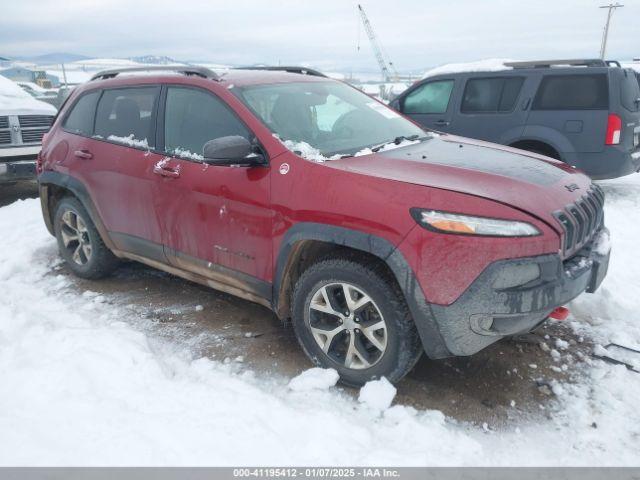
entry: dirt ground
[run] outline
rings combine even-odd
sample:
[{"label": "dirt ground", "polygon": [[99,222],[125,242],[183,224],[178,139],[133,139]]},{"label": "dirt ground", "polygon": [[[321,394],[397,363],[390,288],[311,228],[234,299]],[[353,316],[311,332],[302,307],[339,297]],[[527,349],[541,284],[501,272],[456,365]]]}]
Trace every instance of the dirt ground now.
[{"label": "dirt ground", "polygon": [[[205,356],[217,360],[237,363],[239,369],[253,370],[258,375],[268,375],[278,378],[291,377],[312,366],[299,347],[292,328],[283,324],[266,308],[134,263],[126,263],[110,278],[99,281],[84,281],[71,276],[62,265],[56,268],[55,274],[69,276],[80,291],[89,290],[103,296],[106,303],[124,311],[122,320],[132,323],[151,334],[187,347],[195,357]],[[505,339],[470,357],[434,361],[423,357],[408,377],[398,384],[396,402],[422,409],[436,409],[461,422],[469,422],[495,429],[505,428],[524,417],[532,419],[553,415],[555,400],[552,386],[554,381],[571,381],[581,375],[580,363],[591,347],[562,323],[547,323],[536,332],[516,339]],[[32,184],[19,184],[12,186],[0,186],[0,207],[22,198],[37,197],[37,188]],[[346,393],[357,395],[357,390],[345,388]]]}]

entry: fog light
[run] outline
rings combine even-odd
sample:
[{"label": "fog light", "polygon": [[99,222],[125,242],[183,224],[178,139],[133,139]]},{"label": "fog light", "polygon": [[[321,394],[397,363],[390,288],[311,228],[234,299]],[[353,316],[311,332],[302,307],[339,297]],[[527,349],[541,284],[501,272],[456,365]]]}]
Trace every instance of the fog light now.
[{"label": "fog light", "polygon": [[491,330],[491,329],[493,325],[493,318],[488,316],[484,317],[482,317],[478,322],[478,326],[483,330],[487,331]]},{"label": "fog light", "polygon": [[492,331],[494,324],[494,319],[492,315],[486,314],[475,314],[470,317],[470,326],[472,331],[480,335],[496,335],[496,332]]}]

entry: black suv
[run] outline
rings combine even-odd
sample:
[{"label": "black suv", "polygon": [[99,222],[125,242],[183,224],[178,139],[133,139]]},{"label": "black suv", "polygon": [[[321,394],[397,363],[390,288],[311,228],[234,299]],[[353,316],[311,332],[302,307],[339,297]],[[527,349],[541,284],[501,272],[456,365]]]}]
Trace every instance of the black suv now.
[{"label": "black suv", "polygon": [[392,101],[391,106],[428,128],[507,145],[559,159],[584,171],[595,179],[619,177],[638,171],[640,167],[640,88],[634,71],[620,67],[618,62],[595,60],[559,60],[554,61],[520,62],[506,63],[504,71],[441,74],[423,79]]}]

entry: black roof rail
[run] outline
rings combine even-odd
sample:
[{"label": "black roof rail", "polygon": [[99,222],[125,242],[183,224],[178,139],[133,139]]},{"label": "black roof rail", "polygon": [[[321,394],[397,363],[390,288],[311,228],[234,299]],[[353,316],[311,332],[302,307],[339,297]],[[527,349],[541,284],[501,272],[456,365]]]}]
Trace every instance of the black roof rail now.
[{"label": "black roof rail", "polygon": [[236,69],[243,70],[255,70],[278,71],[282,71],[286,72],[312,76],[325,77],[326,79],[326,75],[317,70],[305,67],[299,66],[246,66],[244,67],[236,67]]},{"label": "black roof rail", "polygon": [[98,79],[106,79],[113,78],[122,73],[148,72],[152,72],[156,71],[160,72],[165,71],[181,73],[185,75],[194,75],[215,80],[219,80],[219,76],[214,72],[206,67],[192,66],[188,66],[158,66],[136,67],[126,67],[101,71],[92,76],[90,80],[91,81]]},{"label": "black roof rail", "polygon": [[615,60],[607,60],[604,62],[608,65],[606,66],[611,66],[620,67],[621,69],[621,65],[619,61]]},{"label": "black roof rail", "polygon": [[609,63],[616,63],[619,67],[619,63],[615,61],[607,61],[600,59],[562,59],[560,60],[547,60],[531,61],[511,62],[507,62],[503,65],[516,69],[523,68],[546,68],[554,66],[575,66],[598,67],[603,67],[610,66]]}]

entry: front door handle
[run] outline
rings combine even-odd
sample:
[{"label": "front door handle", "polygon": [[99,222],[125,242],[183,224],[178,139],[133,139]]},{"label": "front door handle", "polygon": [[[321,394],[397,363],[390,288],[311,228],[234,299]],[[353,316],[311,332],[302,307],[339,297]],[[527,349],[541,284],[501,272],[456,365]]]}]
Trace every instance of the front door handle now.
[{"label": "front door handle", "polygon": [[435,122],[436,127],[437,126],[449,126],[450,124],[450,122],[445,120],[439,120]]},{"label": "front door handle", "polygon": [[175,168],[171,168],[164,165],[155,165],[153,171],[153,173],[161,176],[173,178],[178,178],[180,175],[180,171],[179,166]]},{"label": "front door handle", "polygon": [[86,159],[91,159],[93,158],[93,154],[90,151],[86,150],[82,149],[84,150],[76,150],[74,153],[75,156],[79,158]]}]

